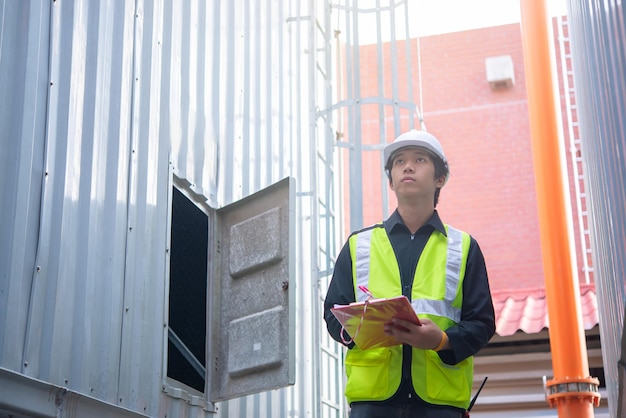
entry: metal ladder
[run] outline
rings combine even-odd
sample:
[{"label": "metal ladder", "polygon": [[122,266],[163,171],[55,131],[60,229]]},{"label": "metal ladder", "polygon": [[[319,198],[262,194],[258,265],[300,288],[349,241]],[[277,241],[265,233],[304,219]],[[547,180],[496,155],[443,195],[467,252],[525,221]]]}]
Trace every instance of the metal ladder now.
[{"label": "metal ladder", "polygon": [[587,196],[585,190],[581,142],[579,126],[578,109],[574,84],[568,16],[557,16],[558,43],[559,47],[563,88],[562,92],[565,104],[566,126],[568,140],[575,194],[574,202],[576,211],[579,231],[579,245],[582,253],[583,263],[582,272],[585,284],[591,283],[593,272],[587,203]]}]

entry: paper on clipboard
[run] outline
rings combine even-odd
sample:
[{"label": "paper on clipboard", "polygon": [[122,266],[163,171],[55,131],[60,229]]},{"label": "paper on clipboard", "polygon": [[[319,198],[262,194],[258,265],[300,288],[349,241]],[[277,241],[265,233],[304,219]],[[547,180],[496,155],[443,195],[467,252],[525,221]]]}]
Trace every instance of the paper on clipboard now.
[{"label": "paper on clipboard", "polygon": [[394,318],[406,320],[417,325],[422,325],[406,296],[398,296],[393,298],[373,299],[363,302],[357,302],[347,305],[335,305],[331,311],[360,349],[366,349],[392,346],[401,344],[392,336],[385,334],[383,326]]}]

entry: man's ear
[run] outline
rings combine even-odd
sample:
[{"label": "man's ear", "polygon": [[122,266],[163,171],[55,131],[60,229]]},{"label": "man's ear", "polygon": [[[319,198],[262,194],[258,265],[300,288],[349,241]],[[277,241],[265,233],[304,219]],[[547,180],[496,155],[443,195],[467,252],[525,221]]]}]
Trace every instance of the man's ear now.
[{"label": "man's ear", "polygon": [[387,176],[389,185],[389,187],[392,189],[390,190],[394,190],[393,186],[392,179],[390,171],[386,169],[385,172]]},{"label": "man's ear", "polygon": [[443,187],[445,183],[446,177],[445,175],[441,175],[436,181],[436,183],[437,187],[441,188]]}]

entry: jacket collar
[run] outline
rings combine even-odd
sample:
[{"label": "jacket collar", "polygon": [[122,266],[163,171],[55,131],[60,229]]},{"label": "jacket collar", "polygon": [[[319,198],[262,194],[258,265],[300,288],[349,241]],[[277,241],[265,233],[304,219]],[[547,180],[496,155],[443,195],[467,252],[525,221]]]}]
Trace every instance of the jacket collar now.
[{"label": "jacket collar", "polygon": [[[397,209],[383,222],[383,224],[388,235],[393,229],[400,225],[406,228],[406,227]],[[445,236],[447,236],[446,230],[443,223],[440,218],[437,211],[435,209],[433,213],[429,220],[419,229],[429,226],[441,232]]]}]

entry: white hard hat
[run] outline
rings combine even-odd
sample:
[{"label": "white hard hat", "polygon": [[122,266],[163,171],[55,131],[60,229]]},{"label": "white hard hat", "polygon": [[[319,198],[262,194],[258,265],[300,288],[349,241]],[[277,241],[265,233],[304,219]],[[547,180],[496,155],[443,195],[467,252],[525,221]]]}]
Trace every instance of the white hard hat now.
[{"label": "white hard hat", "polygon": [[386,145],[383,150],[383,155],[385,163],[385,167],[388,169],[390,164],[390,160],[395,152],[401,148],[410,147],[415,147],[424,148],[437,157],[443,162],[446,170],[446,182],[447,182],[449,175],[448,163],[440,143],[435,136],[425,131],[413,129],[397,137],[393,142]]}]

